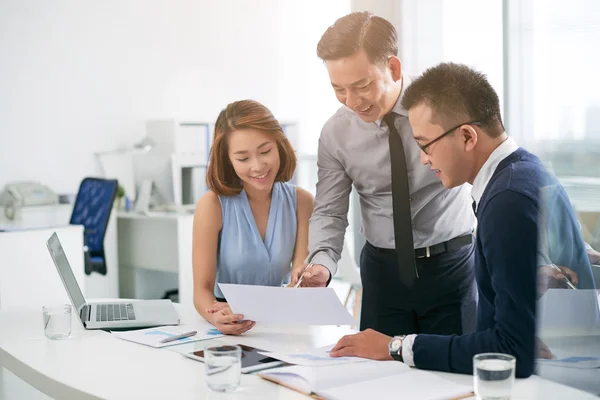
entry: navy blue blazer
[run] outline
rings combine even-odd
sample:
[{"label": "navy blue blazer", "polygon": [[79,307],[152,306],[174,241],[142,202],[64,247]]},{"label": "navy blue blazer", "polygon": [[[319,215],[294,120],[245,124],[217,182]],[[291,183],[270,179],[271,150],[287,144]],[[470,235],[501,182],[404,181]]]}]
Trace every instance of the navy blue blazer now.
[{"label": "navy blue blazer", "polygon": [[[445,336],[424,334],[417,335],[413,347],[415,365],[417,368],[472,374],[472,357],[478,353],[495,352],[511,354],[516,357],[516,377],[528,377],[534,372],[535,348],[536,273],[537,268],[538,236],[540,225],[540,194],[542,188],[559,184],[545,168],[537,157],[520,147],[499,164],[483,193],[477,211],[478,220],[475,255],[475,272],[479,297],[476,332],[470,334]],[[565,208],[567,220],[576,220],[571,205]],[[561,196],[567,196],[562,188]]]}]

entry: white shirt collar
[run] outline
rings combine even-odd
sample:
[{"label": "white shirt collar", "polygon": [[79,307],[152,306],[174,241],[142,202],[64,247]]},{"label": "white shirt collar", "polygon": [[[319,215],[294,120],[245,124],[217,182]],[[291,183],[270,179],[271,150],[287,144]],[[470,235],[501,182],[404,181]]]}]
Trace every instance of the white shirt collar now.
[{"label": "white shirt collar", "polygon": [[506,140],[499,145],[490,155],[476,176],[473,183],[471,194],[476,203],[476,207],[478,207],[481,197],[498,166],[503,160],[519,148],[515,140],[509,136]]}]

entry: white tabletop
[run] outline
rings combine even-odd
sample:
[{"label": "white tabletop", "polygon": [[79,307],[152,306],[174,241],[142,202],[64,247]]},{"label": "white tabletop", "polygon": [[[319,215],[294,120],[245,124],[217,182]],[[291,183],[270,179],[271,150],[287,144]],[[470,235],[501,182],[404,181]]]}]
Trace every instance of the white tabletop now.
[{"label": "white tabletop", "polygon": [[183,211],[162,211],[150,211],[146,213],[140,213],[132,211],[119,211],[117,215],[119,219],[146,220],[176,220],[179,218],[186,217],[193,218],[193,210],[189,211],[181,210]]},{"label": "white tabletop", "polygon": [[[0,317],[0,363],[31,385],[52,397],[63,399],[159,399],[174,398],[182,400],[189,399],[237,399],[242,398],[295,400],[308,398],[303,395],[251,375],[243,375],[240,388],[232,393],[216,393],[208,391],[204,379],[204,367],[202,363],[186,358],[176,352],[165,349],[156,349],[118,339],[103,331],[85,331],[77,320],[73,320],[73,334],[70,339],[61,341],[47,340],[43,334],[41,310],[23,311],[1,311]],[[292,328],[256,326],[249,334],[238,337],[229,337],[216,340],[245,344],[269,350],[303,350],[335,343],[342,335],[349,333],[349,329],[341,327],[314,327]],[[589,394],[535,376],[515,383],[513,399],[559,399],[580,400],[597,398]],[[471,384],[472,376],[444,373],[435,374],[462,384]],[[183,323],[192,324],[201,318],[194,312],[179,308]]]}]

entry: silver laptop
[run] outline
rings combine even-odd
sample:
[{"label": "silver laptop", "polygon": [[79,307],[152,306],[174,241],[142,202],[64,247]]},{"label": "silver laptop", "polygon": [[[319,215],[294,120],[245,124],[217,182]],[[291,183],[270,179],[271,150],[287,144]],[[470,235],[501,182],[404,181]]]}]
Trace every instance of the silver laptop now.
[{"label": "silver laptop", "polygon": [[73,306],[77,312],[83,325],[87,329],[105,329],[140,328],[164,325],[176,325],[180,323],[178,314],[170,300],[144,300],[129,302],[87,303],[74,276],[72,269],[56,233],[52,234],[46,244]]}]

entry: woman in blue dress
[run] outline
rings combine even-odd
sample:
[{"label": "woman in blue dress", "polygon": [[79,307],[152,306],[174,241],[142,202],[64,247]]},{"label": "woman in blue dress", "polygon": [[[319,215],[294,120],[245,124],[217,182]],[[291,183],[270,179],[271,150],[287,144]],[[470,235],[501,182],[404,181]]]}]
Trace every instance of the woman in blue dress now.
[{"label": "woman in blue dress", "polygon": [[288,283],[291,269],[303,264],[308,254],[308,225],[314,202],[312,195],[307,191],[288,183],[295,171],[296,159],[294,151],[281,126],[268,109],[260,103],[250,100],[244,100],[229,104],[219,115],[216,122],[214,138],[207,173],[207,184],[210,190],[198,201],[195,212],[193,230],[193,249],[194,303],[196,310],[224,334],[241,334],[252,328],[255,323],[231,312],[217,283],[249,284],[271,286],[281,286]]}]

